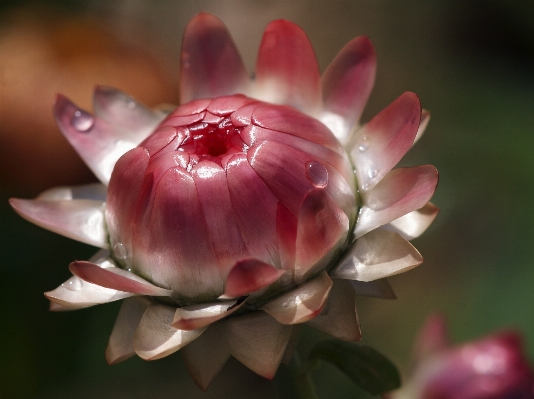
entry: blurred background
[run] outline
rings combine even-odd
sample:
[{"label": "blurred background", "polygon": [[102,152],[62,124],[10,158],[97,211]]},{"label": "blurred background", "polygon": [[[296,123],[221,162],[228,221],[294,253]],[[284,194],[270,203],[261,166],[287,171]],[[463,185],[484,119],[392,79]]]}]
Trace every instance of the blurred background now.
[{"label": "blurred background", "polygon": [[[392,359],[404,371],[408,365],[413,338],[428,314],[439,309],[448,316],[453,339],[458,342],[473,339],[496,329],[518,328],[524,334],[528,355],[534,361],[534,81],[534,5],[533,1],[489,0],[221,0],[13,1],[1,0],[0,9],[0,321],[0,398],[202,398],[235,397],[235,387],[251,385],[271,398],[273,390],[286,391],[288,369],[282,365],[273,386],[246,373],[233,361],[204,395],[193,385],[178,354],[152,363],[135,358],[111,367],[105,363],[104,350],[120,304],[114,303],[75,312],[51,313],[42,292],[55,288],[69,277],[68,264],[75,259],[87,259],[96,250],[31,225],[16,215],[7,204],[8,197],[32,198],[47,187],[84,183],[95,180],[55,127],[51,110],[55,93],[61,92],[83,107],[90,110],[92,87],[98,83],[115,86],[149,105],[177,102],[178,70],[181,36],[187,22],[200,10],[215,13],[227,24],[251,73],[264,26],[272,19],[283,18],[296,22],[307,32],[315,48],[322,72],[344,44],[357,35],[368,35],[375,45],[378,61],[376,84],[362,121],[366,121],[405,91],[415,91],[433,115],[424,137],[405,158],[402,165],[434,164],[440,172],[440,182],[433,200],[442,210],[433,226],[413,243],[425,257],[424,265],[390,280],[397,294],[398,300],[357,299],[364,341]],[[337,369],[326,364],[313,374],[320,398],[364,398]],[[305,329],[298,349],[304,357],[314,342],[326,336]],[[233,368],[238,368],[239,379],[228,378]]]}]

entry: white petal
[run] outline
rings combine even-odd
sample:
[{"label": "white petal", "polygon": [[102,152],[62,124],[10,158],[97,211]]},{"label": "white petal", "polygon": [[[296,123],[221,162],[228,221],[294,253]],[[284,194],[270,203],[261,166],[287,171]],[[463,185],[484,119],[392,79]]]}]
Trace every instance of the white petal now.
[{"label": "white petal", "polygon": [[383,228],[399,233],[404,239],[411,240],[420,236],[433,223],[439,212],[439,208],[429,201],[426,205],[419,209],[411,212],[383,226]]},{"label": "white petal", "polygon": [[291,326],[279,324],[275,319],[263,312],[255,312],[236,317],[232,317],[223,321],[224,332],[231,354],[238,360],[250,369],[256,373],[270,379],[273,378],[284,354],[292,330]]},{"label": "white petal", "polygon": [[414,140],[414,144],[421,138],[425,131],[430,119],[431,113],[427,110],[423,109],[421,113],[421,118],[418,130]]},{"label": "white petal", "polygon": [[52,188],[40,193],[37,199],[44,200],[68,200],[83,199],[94,200],[104,202],[106,201],[107,187],[100,183],[91,183],[91,184],[75,186],[68,186]]},{"label": "white petal", "polygon": [[107,237],[107,232],[105,226],[104,217],[105,203],[100,201],[88,200],[46,200],[38,199],[30,200],[16,199],[12,198],[9,202],[16,212],[25,219],[39,226],[72,239],[98,247],[103,248],[108,248]]},{"label": "white petal", "polygon": [[230,300],[232,301],[217,302],[187,306],[181,308],[177,308],[175,314],[172,326],[177,329],[190,330],[201,328],[230,315],[242,306],[245,301]]},{"label": "white petal", "polygon": [[146,297],[138,297],[129,298],[124,300],[116,320],[111,334],[108,343],[105,354],[108,364],[115,364],[123,361],[135,355],[135,351],[133,345],[133,341],[136,330],[146,309],[152,302]]},{"label": "white petal", "polygon": [[380,228],[370,232],[359,238],[345,256],[331,273],[332,277],[339,278],[363,281],[370,281],[394,275],[410,269],[417,266],[422,263],[423,259],[417,250],[407,241],[402,238],[399,234]]},{"label": "white petal", "polygon": [[180,330],[176,329],[171,326],[176,308],[161,304],[153,304],[147,308],[142,317],[134,337],[133,344],[136,353],[142,358],[146,360],[155,360],[170,355],[194,340],[202,334],[206,328],[194,330]]},{"label": "white petal", "polygon": [[292,325],[292,332],[282,359],[282,363],[289,365],[296,349],[300,335],[302,324]]}]

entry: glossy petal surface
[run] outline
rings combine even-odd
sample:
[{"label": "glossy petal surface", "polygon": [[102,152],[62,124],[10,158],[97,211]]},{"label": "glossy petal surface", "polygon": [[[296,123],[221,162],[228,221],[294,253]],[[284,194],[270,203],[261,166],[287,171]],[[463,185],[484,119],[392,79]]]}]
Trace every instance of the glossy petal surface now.
[{"label": "glossy petal surface", "polygon": [[233,301],[227,301],[210,303],[187,306],[176,309],[172,325],[175,328],[183,330],[193,330],[205,327],[221,319],[230,315],[241,307],[244,303],[244,301],[231,300]]},{"label": "glossy petal surface", "polygon": [[386,229],[397,232],[404,238],[408,240],[411,240],[418,237],[425,232],[428,227],[433,223],[439,212],[439,208],[430,202],[429,201],[426,205],[419,209],[411,212],[395,220],[384,226]]},{"label": "glossy petal surface", "polygon": [[249,259],[238,262],[231,270],[226,280],[224,296],[230,298],[236,298],[253,292],[263,288],[278,280],[285,271],[277,269],[273,266],[255,259]]}]

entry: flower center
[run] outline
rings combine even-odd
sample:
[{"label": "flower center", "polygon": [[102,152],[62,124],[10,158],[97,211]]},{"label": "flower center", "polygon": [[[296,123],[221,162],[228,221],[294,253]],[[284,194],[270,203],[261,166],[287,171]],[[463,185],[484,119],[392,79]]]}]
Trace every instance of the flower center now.
[{"label": "flower center", "polygon": [[245,145],[239,136],[242,128],[238,128],[233,125],[230,118],[226,118],[216,125],[203,122],[188,126],[189,134],[181,144],[179,150],[185,151],[191,154],[195,154],[201,158],[213,160],[226,154],[245,150]]}]

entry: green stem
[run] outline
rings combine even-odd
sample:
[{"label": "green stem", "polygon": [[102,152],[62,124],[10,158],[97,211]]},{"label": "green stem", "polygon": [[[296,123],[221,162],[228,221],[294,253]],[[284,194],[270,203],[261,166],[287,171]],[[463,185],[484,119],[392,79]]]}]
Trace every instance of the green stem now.
[{"label": "green stem", "polygon": [[290,368],[294,383],[294,387],[297,398],[302,399],[318,399],[317,395],[316,395],[313,382],[310,374],[311,368],[308,363],[303,363],[297,351],[296,350],[290,364]]}]

